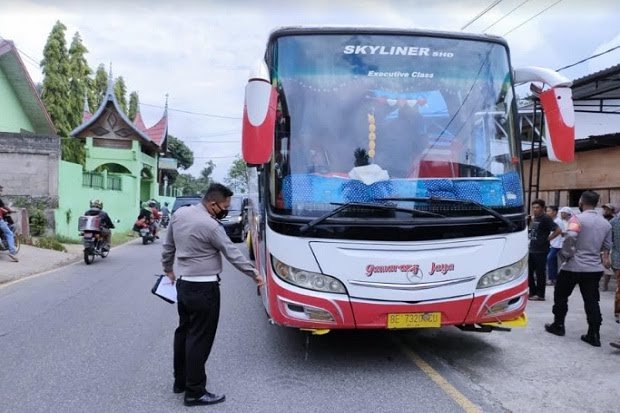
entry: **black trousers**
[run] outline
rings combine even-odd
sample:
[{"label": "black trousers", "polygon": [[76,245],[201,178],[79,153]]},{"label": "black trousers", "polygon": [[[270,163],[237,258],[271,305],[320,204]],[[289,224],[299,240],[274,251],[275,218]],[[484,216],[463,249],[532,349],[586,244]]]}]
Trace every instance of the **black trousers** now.
[{"label": "black trousers", "polygon": [[536,295],[543,298],[545,297],[546,283],[546,272],[547,252],[530,252],[528,258],[528,273],[529,295],[531,296]]},{"label": "black trousers", "polygon": [[174,371],[175,385],[186,388],[185,397],[202,397],[206,392],[207,379],[205,369],[205,365],[209,356],[215,336],[218,324],[220,307],[220,294],[218,282],[191,282],[177,279],[177,294],[179,321],[179,325],[175,332],[174,339]]},{"label": "black trousers", "polygon": [[599,282],[604,272],[573,272],[562,270],[559,274],[555,286],[553,312],[556,323],[563,324],[568,310],[568,299],[576,285],[579,285],[580,290],[584,303],[584,308],[589,326],[595,328],[597,332],[602,322],[599,301],[600,301]]}]

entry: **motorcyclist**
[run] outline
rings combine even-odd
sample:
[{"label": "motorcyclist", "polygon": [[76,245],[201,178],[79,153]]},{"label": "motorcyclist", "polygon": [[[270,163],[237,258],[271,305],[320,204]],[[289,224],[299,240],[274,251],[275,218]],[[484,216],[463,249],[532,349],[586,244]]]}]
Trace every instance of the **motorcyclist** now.
[{"label": "motorcyclist", "polygon": [[148,204],[151,210],[152,218],[152,225],[151,229],[155,238],[159,240],[158,234],[157,236],[158,222],[161,218],[161,215],[157,208],[157,204],[154,200],[150,200]]},{"label": "motorcyclist", "polygon": [[164,202],[164,204],[162,208],[161,207],[162,223],[162,227],[166,228],[167,226],[169,221],[170,213],[168,206],[169,205],[168,202]]},{"label": "motorcyclist", "polygon": [[[8,245],[9,252],[8,256],[12,261],[17,262],[19,261],[16,255],[16,251],[13,233],[9,227],[9,221],[10,217],[8,214],[15,211],[10,210],[7,205],[6,207],[4,203],[0,198],[0,230],[3,233]],[[2,193],[3,188],[0,184],[0,196]]]},{"label": "motorcyclist", "polygon": [[159,238],[156,234],[156,224],[152,209],[148,202],[143,202],[137,219],[134,225],[133,230],[139,232],[141,228],[148,228],[154,236],[155,238]]},{"label": "motorcyclist", "polygon": [[103,238],[104,244],[104,248],[109,249],[111,242],[111,229],[115,228],[114,224],[107,213],[103,209],[103,203],[97,199],[90,202],[90,209],[85,212],[84,215],[89,216],[98,216],[100,219],[100,228],[101,234]]}]

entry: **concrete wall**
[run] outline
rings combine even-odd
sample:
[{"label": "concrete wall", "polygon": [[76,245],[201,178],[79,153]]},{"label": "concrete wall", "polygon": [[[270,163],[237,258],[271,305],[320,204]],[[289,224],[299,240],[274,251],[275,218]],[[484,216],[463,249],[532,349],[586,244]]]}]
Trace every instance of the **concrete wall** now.
[{"label": "concrete wall", "polygon": [[0,133],[0,181],[4,188],[4,193],[13,196],[28,196],[38,198],[51,198],[54,208],[58,198],[58,164],[60,157],[60,142],[58,136],[46,136],[9,133]]}]

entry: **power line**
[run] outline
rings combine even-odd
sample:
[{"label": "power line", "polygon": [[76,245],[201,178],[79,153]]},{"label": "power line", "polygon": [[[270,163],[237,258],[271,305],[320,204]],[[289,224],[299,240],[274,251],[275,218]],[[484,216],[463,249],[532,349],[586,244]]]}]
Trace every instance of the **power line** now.
[{"label": "power line", "polygon": [[549,9],[562,1],[563,0],[558,0],[538,13],[532,16],[520,24],[503,34],[503,36],[505,36],[524,25],[533,19],[537,17]]},{"label": "power line", "polygon": [[476,16],[461,28],[461,30],[463,30],[473,23],[485,14],[502,1],[503,0],[495,0],[494,2]]},{"label": "power line", "polygon": [[620,48],[620,45],[613,47],[605,51],[591,56],[587,58],[581,60],[569,65],[556,69],[556,71],[560,71],[577,65],[585,62],[592,59],[603,55],[611,52],[612,51]]},{"label": "power line", "polygon": [[530,1],[531,0],[524,0],[524,1],[514,8],[507,13],[503,16],[487,27],[483,30],[481,31],[484,33],[489,29],[510,15],[515,11],[521,7],[526,3]]},{"label": "power line", "polygon": [[238,154],[230,156],[194,156],[194,159],[222,159],[235,158],[240,155]]},{"label": "power line", "polygon": [[[232,116],[222,115],[207,113],[197,112],[180,109],[169,107],[168,106],[168,110],[176,112],[208,117],[223,119],[241,120],[243,117],[236,116]],[[40,69],[40,63],[22,50],[17,47],[16,48],[20,53],[34,64],[37,69]],[[140,102],[141,105],[163,109],[165,108],[164,106],[145,103]],[[5,40],[5,38],[0,35],[0,39]]]},{"label": "power line", "polygon": [[[209,117],[225,119],[241,120],[242,118],[241,117],[237,117],[222,115],[212,114],[208,113],[196,112],[168,107],[168,110],[173,111],[189,114]],[[164,109],[165,107],[164,106],[144,103],[141,102],[140,104],[146,106]]]}]

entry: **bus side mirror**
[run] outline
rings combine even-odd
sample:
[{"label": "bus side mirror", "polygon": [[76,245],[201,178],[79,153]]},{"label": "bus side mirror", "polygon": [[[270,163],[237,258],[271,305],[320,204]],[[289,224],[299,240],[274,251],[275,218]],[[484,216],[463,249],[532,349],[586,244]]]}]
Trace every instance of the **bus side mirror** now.
[{"label": "bus side mirror", "polygon": [[523,67],[514,69],[514,81],[516,85],[528,82],[542,82],[548,85],[550,89],[544,90],[540,89],[535,91],[540,99],[544,114],[547,127],[547,135],[544,140],[547,147],[548,158],[553,161],[570,162],[574,161],[575,133],[574,127],[575,121],[574,108],[572,98],[572,92],[570,88],[572,82],[567,78],[557,72],[550,69],[537,67]]},{"label": "bus side mirror", "polygon": [[540,93],[539,97],[543,109],[547,131],[547,135],[545,138],[545,143],[547,147],[548,158],[553,161],[566,162],[571,162],[574,160],[575,142],[575,119],[571,87],[559,87],[546,90]]},{"label": "bus side mirror", "polygon": [[275,130],[277,102],[277,91],[270,83],[266,66],[262,61],[257,72],[251,76],[245,90],[245,99],[242,130],[242,152],[243,158],[249,166],[259,165],[267,163],[271,159],[273,148],[273,141]]}]

